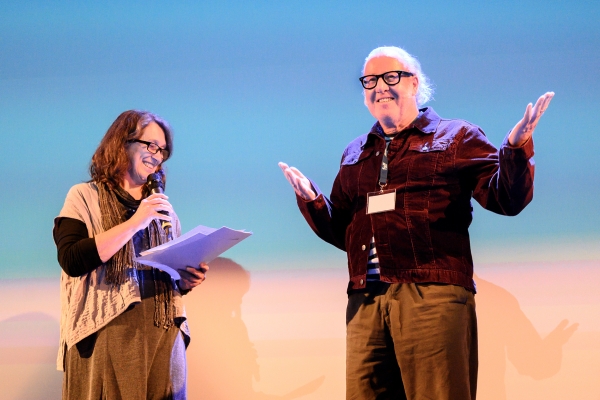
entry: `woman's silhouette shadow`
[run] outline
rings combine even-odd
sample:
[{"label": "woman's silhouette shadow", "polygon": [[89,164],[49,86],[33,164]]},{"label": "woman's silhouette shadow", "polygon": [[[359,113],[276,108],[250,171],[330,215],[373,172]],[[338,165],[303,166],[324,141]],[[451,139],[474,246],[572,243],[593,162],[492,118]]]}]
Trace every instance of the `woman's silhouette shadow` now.
[{"label": "woman's silhouette shadow", "polygon": [[260,374],[255,347],[250,340],[246,326],[241,317],[242,298],[250,289],[250,275],[242,266],[227,258],[218,258],[209,263],[210,269],[205,282],[186,297],[187,312],[192,338],[187,352],[188,364],[188,381],[189,399],[201,398],[214,400],[279,399],[293,399],[314,392],[322,384],[324,377],[319,378],[282,396],[270,395],[253,391],[252,379],[260,380]]},{"label": "woman's silhouette shadow", "polygon": [[478,317],[479,355],[480,365],[478,381],[478,398],[489,400],[506,400],[505,376],[507,359],[513,364],[519,373],[537,380],[548,378],[556,374],[560,369],[562,362],[562,347],[571,337],[578,327],[577,323],[567,326],[569,321],[563,320],[543,339],[521,309],[517,299],[505,289],[475,275],[474,277],[478,291],[476,299]]}]

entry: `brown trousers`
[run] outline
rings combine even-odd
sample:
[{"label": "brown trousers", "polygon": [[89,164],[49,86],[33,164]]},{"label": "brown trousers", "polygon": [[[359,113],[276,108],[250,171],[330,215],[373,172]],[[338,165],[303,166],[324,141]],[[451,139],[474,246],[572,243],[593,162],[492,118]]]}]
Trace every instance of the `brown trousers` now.
[{"label": "brown trousers", "polygon": [[346,400],[394,400],[398,399],[417,400],[474,400],[476,396],[476,386],[478,362],[477,349],[477,328],[473,293],[460,286],[441,284],[393,284],[376,282],[368,284],[367,292],[354,293],[349,296],[347,314]]},{"label": "brown trousers", "polygon": [[186,399],[186,391],[185,346],[179,329],[175,325],[168,330],[154,326],[154,298],[144,298],[141,303],[137,303],[94,334],[84,339],[68,350],[65,360],[65,371],[63,381],[63,400],[147,400]]}]

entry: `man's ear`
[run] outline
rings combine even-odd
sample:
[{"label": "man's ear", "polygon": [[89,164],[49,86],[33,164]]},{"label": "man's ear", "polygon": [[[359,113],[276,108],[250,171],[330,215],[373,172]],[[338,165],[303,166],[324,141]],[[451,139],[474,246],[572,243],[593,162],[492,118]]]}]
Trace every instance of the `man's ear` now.
[{"label": "man's ear", "polygon": [[413,96],[417,96],[416,95],[418,91],[419,85],[419,79],[417,75],[415,75],[411,78],[413,78]]}]

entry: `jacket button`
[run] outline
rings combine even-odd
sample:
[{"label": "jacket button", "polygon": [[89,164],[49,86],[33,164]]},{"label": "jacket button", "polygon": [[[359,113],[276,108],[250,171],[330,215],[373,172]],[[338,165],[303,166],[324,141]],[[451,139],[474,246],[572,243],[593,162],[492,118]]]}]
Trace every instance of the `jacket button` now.
[{"label": "jacket button", "polygon": [[378,150],[376,153],[376,155],[377,157],[380,153]]},{"label": "jacket button", "polygon": [[362,285],[364,284],[364,280],[362,278],[360,281],[361,286]]},{"label": "jacket button", "polygon": [[366,245],[362,245],[362,247],[361,247],[363,251],[366,250]]}]

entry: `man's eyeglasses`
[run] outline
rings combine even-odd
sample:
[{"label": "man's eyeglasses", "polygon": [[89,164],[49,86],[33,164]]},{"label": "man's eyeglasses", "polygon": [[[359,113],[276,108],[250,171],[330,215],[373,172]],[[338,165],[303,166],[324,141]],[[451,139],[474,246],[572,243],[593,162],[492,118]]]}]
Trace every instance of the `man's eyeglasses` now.
[{"label": "man's eyeglasses", "polygon": [[128,141],[128,143],[132,143],[135,142],[140,143],[146,145],[148,151],[153,154],[157,154],[159,152],[161,153],[163,160],[164,160],[168,159],[169,155],[169,151],[160,147],[154,143],[137,139],[133,139]]},{"label": "man's eyeglasses", "polygon": [[409,72],[403,71],[390,71],[383,74],[377,75],[368,75],[360,77],[359,79],[361,82],[363,87],[368,90],[374,89],[377,85],[379,78],[382,78],[385,83],[390,86],[395,85],[399,83],[402,76],[410,77],[415,75]]}]

